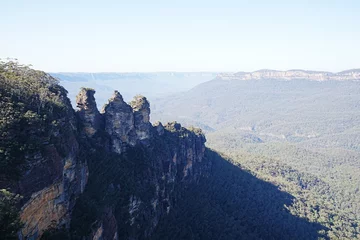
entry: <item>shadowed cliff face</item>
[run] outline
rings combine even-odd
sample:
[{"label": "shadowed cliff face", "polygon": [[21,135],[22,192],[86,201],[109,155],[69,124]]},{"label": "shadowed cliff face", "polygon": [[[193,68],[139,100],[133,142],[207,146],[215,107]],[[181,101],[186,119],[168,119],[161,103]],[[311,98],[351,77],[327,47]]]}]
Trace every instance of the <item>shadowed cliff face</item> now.
[{"label": "shadowed cliff face", "polygon": [[327,239],[325,234],[326,228],[317,223],[312,223],[291,214],[286,207],[293,204],[294,197],[286,192],[281,191],[273,184],[260,180],[210,149],[206,149],[203,161],[211,161],[211,167],[208,171],[209,178],[201,178],[198,184],[189,185],[186,189],[180,188],[173,197],[177,199],[177,203],[170,213],[161,220],[151,239],[162,239],[166,240],[181,239],[199,240],[204,239],[217,239],[221,240],[234,239],[301,239],[305,240],[318,239]]},{"label": "shadowed cliff face", "polygon": [[[153,126],[150,122],[150,104],[144,96],[136,96],[130,104],[125,103],[119,92],[115,91],[113,95],[103,109],[101,116],[104,122],[103,128],[96,128],[97,134],[93,135],[84,134],[88,137],[82,140],[87,146],[86,158],[89,164],[90,173],[89,182],[84,193],[79,199],[73,213],[71,224],[71,235],[81,238],[86,237],[92,239],[142,239],[150,237],[161,218],[168,214],[171,210],[175,200],[172,195],[178,190],[173,187],[179,185],[195,184],[205,174],[210,162],[203,162],[205,137],[200,129],[187,130],[176,122],[165,124],[157,123]],[[93,114],[85,112],[84,119],[91,119]],[[100,143],[109,143],[107,147]],[[87,93],[80,92],[81,96]],[[90,123],[90,128],[95,128]],[[83,114],[80,110],[77,114]],[[96,121],[87,121],[91,123]]]}]

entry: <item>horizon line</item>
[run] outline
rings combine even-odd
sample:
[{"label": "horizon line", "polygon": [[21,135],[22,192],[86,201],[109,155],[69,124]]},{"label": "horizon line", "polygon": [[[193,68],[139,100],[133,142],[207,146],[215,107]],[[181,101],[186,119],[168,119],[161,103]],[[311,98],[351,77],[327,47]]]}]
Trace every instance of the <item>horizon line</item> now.
[{"label": "horizon line", "polygon": [[93,71],[95,72],[87,71],[43,71],[50,74],[57,74],[76,73],[97,74],[101,74],[99,73],[106,74],[112,73],[113,74],[118,73],[124,74],[145,73],[207,73],[211,74],[212,73],[221,74],[225,73],[229,74],[240,73],[254,73],[264,71],[280,72],[301,71],[306,72],[325,73],[329,73],[336,74],[345,72],[350,71],[360,71],[360,67],[358,68],[351,68],[340,71],[329,71],[302,69],[297,69],[295,68],[286,70],[282,70],[270,69],[264,68],[253,71],[160,71],[107,71]]}]

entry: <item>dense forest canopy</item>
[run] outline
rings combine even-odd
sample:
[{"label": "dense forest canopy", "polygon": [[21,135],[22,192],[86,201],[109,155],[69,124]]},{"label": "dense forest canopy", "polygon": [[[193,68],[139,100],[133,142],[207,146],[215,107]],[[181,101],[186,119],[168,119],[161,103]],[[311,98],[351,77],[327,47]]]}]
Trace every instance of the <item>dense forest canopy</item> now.
[{"label": "dense forest canopy", "polygon": [[152,115],[153,119],[165,121],[174,118],[190,125],[200,126],[205,129],[207,137],[207,146],[222,152],[243,168],[259,178],[277,185],[282,190],[294,195],[294,203],[288,206],[289,211],[293,214],[321,224],[327,227],[327,236],[332,239],[358,239],[360,235],[360,199],[359,195],[360,181],[360,114],[359,110],[360,94],[360,81],[311,81],[304,79],[299,79],[286,81],[273,79],[251,80],[247,81],[237,80],[222,80],[218,79],[199,85],[190,91],[152,102],[155,107]]},{"label": "dense forest canopy", "polygon": [[26,156],[38,150],[43,142],[50,141],[50,127],[55,132],[59,119],[64,116],[65,111],[69,111],[63,103],[67,93],[65,89],[58,85],[58,80],[43,72],[31,69],[30,66],[23,65],[14,60],[0,62],[0,130],[1,134],[0,143],[0,173],[10,178],[16,178],[20,173],[22,167],[25,167]]}]

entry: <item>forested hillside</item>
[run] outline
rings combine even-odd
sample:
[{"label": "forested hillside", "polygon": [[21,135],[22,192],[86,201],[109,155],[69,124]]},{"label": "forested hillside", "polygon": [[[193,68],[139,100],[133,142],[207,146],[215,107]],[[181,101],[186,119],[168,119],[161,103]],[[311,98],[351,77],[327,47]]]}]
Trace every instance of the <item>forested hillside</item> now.
[{"label": "forested hillside", "polygon": [[327,237],[334,239],[358,239],[360,235],[360,199],[359,195],[360,181],[360,114],[359,110],[360,94],[360,81],[312,81],[299,79],[286,81],[273,79],[250,80],[246,81],[217,79],[200,85],[185,93],[153,102],[155,109],[151,117],[159,120],[178,119],[189,125],[206,126],[207,146],[222,152],[256,177],[275,184],[282,190],[294,196],[293,203],[288,208],[291,213],[326,226]]}]

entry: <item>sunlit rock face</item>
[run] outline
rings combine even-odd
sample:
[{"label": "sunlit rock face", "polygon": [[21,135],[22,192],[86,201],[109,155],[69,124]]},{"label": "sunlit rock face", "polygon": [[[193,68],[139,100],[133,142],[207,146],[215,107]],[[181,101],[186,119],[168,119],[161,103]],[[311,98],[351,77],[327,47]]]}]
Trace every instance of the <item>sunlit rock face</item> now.
[{"label": "sunlit rock face", "polygon": [[78,95],[77,94],[76,101],[77,106],[79,109],[78,114],[80,118],[83,125],[83,129],[85,134],[90,137],[91,137],[98,131],[101,126],[101,116],[98,110],[95,100],[94,93],[95,95],[95,90],[86,88],[82,88]]},{"label": "sunlit rock face", "polygon": [[127,144],[133,146],[136,144],[136,135],[134,125],[134,119],[133,110],[130,105],[124,102],[123,98],[119,92],[115,91],[113,95],[109,100],[107,104],[103,108],[102,113],[104,117],[105,123],[105,131],[109,134],[111,143],[111,148],[113,152],[119,153],[123,152]]},{"label": "sunlit rock face", "polygon": [[142,96],[136,96],[130,103],[130,105],[126,103],[121,95],[118,91],[115,91],[113,95],[102,109],[102,113],[104,120],[105,128],[105,132],[109,134],[110,138],[111,151],[118,153],[124,152],[128,146],[135,146],[137,143],[142,142],[150,138],[152,126],[150,122],[150,105],[147,99]]},{"label": "sunlit rock face", "polygon": [[134,116],[134,125],[138,141],[139,140],[144,140],[150,138],[150,131],[151,127],[150,120],[150,105],[148,101],[144,96],[139,95],[134,97],[134,98],[130,103],[131,106],[133,110]]}]

